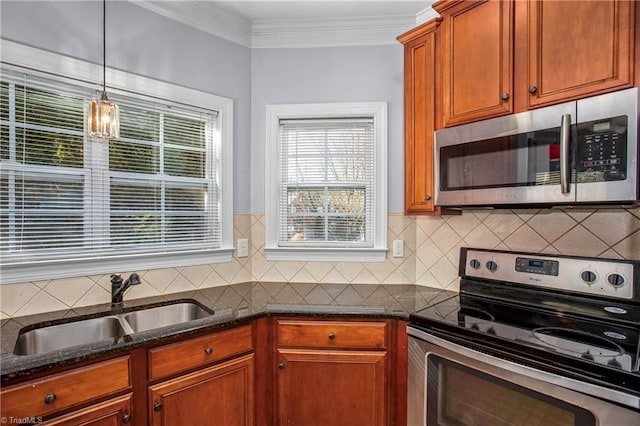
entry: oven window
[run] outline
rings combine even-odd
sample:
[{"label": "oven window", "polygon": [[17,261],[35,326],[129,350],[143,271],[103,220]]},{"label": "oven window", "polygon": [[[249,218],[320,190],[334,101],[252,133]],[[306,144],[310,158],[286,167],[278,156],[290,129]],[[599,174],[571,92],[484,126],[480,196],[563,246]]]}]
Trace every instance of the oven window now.
[{"label": "oven window", "polygon": [[453,190],[550,185],[560,185],[560,127],[554,128],[454,145],[440,148],[441,191]]},{"label": "oven window", "polygon": [[596,420],[592,413],[584,409],[551,397],[445,359],[435,355],[429,355],[427,367],[427,424],[447,426],[509,426],[513,425],[540,426],[557,426],[564,425],[583,426],[596,425]]}]

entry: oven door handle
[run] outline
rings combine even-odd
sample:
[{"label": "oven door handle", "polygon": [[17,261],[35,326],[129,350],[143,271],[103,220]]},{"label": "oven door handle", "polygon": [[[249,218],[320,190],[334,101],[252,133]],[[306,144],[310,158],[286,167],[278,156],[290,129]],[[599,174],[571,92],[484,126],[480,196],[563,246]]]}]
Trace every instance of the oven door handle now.
[{"label": "oven door handle", "polygon": [[570,186],[570,176],[571,172],[570,163],[570,152],[569,148],[570,140],[571,118],[570,113],[562,115],[560,131],[560,182],[562,195],[567,195],[570,191],[569,184]]},{"label": "oven door handle", "polygon": [[508,360],[489,355],[451,342],[423,331],[407,325],[407,334],[418,339],[425,341],[458,354],[510,372],[533,378],[550,384],[559,386],[588,395],[595,396],[610,401],[622,404],[636,409],[640,409],[640,397],[612,389],[562,376],[512,362]]}]

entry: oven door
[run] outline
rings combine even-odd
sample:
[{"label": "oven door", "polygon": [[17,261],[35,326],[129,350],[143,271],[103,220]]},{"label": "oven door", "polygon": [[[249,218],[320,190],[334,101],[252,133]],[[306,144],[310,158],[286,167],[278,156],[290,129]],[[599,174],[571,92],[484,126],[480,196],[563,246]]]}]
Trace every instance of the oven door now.
[{"label": "oven door", "polygon": [[512,205],[528,203],[539,204],[560,204],[576,202],[575,182],[571,182],[572,154],[576,133],[571,131],[576,119],[576,102],[570,102],[540,109],[450,128],[435,132],[435,162],[437,169],[435,178],[436,204],[444,206],[475,206]]},{"label": "oven door", "polygon": [[[467,348],[409,326],[408,425],[456,425],[474,426],[515,425],[573,425],[577,426],[616,425],[640,425],[639,398],[625,393],[549,373],[518,364]],[[620,403],[637,409],[624,408]]]}]

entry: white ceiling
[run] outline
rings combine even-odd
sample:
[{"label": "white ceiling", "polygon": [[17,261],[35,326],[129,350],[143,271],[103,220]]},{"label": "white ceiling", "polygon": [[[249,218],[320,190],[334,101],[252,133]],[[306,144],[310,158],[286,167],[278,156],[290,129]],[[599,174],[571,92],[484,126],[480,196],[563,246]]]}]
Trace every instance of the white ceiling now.
[{"label": "white ceiling", "polygon": [[410,15],[415,17],[418,13],[427,7],[427,2],[423,0],[397,1],[371,0],[340,0],[320,1],[316,0],[260,1],[226,0],[209,3],[219,3],[237,12],[252,21],[265,20],[281,20],[285,19],[328,18],[379,17],[384,17],[404,15]]},{"label": "white ceiling", "polygon": [[396,43],[395,37],[436,15],[431,8],[432,0],[287,0],[283,1],[257,0],[247,1],[243,0],[201,1],[179,0],[133,0],[139,5],[162,15],[251,48],[302,47],[387,44]]}]

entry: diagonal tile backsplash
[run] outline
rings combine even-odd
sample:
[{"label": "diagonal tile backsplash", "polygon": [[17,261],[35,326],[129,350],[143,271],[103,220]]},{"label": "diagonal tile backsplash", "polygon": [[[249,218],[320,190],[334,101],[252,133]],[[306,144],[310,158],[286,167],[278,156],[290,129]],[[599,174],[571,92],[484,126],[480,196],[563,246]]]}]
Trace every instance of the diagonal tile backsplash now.
[{"label": "diagonal tile backsplash", "polygon": [[429,286],[438,286],[449,289],[457,289],[457,270],[454,277],[452,270],[457,269],[460,246],[558,254],[563,254],[640,260],[640,208],[628,209],[551,209],[529,210],[464,210],[460,216],[420,217],[416,219],[416,283]]},{"label": "diagonal tile backsplash", "polygon": [[[388,249],[396,238],[404,241],[405,257],[395,259],[389,255],[384,263],[308,262],[268,262],[264,255],[265,223],[263,214],[234,214],[234,239],[247,238],[250,243],[250,256],[245,258],[235,258],[229,263],[139,271],[143,284],[131,288],[127,294],[128,300],[197,289],[208,289],[214,298],[230,289],[223,285],[250,282],[281,282],[281,286],[269,285],[269,291],[277,293],[261,293],[258,285],[255,297],[262,297],[265,303],[293,303],[303,295],[322,301],[332,299],[336,304],[357,305],[359,301],[376,297],[377,284],[396,284],[399,292],[407,283],[458,291],[458,263],[461,246],[640,260],[640,208],[628,209],[463,210],[460,216],[408,216],[398,213],[388,215]],[[0,286],[0,317],[6,318],[107,303],[110,299],[110,283],[108,274],[5,285]],[[315,287],[317,283],[335,283],[334,293]],[[374,284],[370,286],[349,287],[345,284]]]}]

